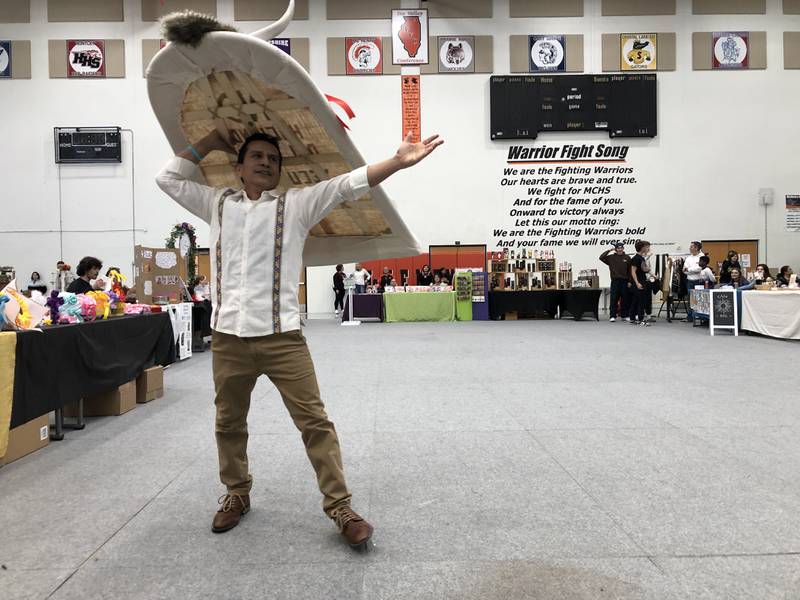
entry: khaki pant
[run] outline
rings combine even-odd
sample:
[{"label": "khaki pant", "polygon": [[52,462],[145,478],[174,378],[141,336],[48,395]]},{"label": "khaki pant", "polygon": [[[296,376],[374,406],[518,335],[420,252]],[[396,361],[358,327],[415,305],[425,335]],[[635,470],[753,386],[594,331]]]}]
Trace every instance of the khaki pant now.
[{"label": "khaki pant", "polygon": [[347,489],[343,472],[339,443],[333,423],[328,419],[320,395],[313,364],[305,339],[300,330],[252,338],[243,338],[214,331],[212,344],[213,360],[213,372],[216,394],[216,435],[221,480],[229,492],[249,494],[253,481],[248,468],[247,448],[248,436],[247,419],[252,391],[259,375],[266,374],[278,390],[296,426],[301,433],[309,459],[316,473],[319,487],[324,496],[323,507],[326,514],[339,505],[349,503],[351,496]]}]

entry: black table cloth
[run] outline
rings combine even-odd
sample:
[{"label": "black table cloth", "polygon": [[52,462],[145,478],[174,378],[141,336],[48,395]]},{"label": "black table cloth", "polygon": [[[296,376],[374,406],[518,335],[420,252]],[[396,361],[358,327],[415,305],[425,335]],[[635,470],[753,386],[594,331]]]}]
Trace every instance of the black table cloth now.
[{"label": "black table cloth", "polygon": [[590,314],[599,320],[598,306],[602,290],[598,289],[572,289],[568,290],[509,291],[495,291],[489,293],[489,302],[490,318],[498,320],[507,312],[516,312],[521,316],[533,316],[538,312],[544,312],[553,317],[560,311],[562,317],[566,312],[576,320],[581,320],[584,314]]},{"label": "black table cloth", "polygon": [[87,395],[107,392],[136,378],[143,370],[156,365],[167,366],[175,360],[174,334],[168,313],[151,314],[116,317],[108,320],[70,325],[57,325],[44,328],[42,332],[22,331],[17,333],[16,358],[11,424],[12,428],[78,400]]},{"label": "black table cloth", "polygon": [[560,290],[542,290],[538,291],[494,291],[489,293],[489,310],[490,318],[496,320],[502,318],[505,313],[516,312],[521,316],[528,316],[532,317],[538,312],[545,312],[552,317],[557,316],[560,298]]},{"label": "black table cloth", "polygon": [[593,316],[597,320],[599,320],[599,302],[602,292],[600,289],[579,289],[561,290],[562,293],[560,303],[561,317],[563,318],[565,313],[569,313],[576,320],[581,320],[584,314],[588,313]]}]

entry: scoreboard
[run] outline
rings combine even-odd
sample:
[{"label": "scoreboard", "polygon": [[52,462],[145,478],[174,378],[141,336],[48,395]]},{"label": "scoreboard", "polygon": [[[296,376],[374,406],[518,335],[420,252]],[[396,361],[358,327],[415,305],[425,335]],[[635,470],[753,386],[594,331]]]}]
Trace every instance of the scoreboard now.
[{"label": "scoreboard", "polygon": [[55,141],[55,163],[98,163],[121,162],[120,127],[55,127],[54,131]]},{"label": "scoreboard", "polygon": [[655,137],[657,133],[657,87],[656,74],[635,74],[606,75],[556,75],[492,76],[490,82],[490,137],[494,140],[534,139],[542,131],[607,131],[610,137]]}]

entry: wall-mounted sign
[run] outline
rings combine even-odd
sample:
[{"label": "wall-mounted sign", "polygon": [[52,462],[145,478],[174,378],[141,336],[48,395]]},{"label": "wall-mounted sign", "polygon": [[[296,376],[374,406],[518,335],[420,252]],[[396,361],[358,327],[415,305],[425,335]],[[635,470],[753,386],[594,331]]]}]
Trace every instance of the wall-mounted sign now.
[{"label": "wall-mounted sign", "polygon": [[786,231],[791,232],[800,232],[800,195],[786,195],[785,200],[785,223]]},{"label": "wall-mounted sign", "polygon": [[291,55],[291,40],[288,38],[274,38],[268,42],[277,47],[286,53],[286,54]]},{"label": "wall-mounted sign", "polygon": [[105,65],[105,46],[103,40],[67,40],[67,58],[68,66],[67,73],[68,77],[88,77],[103,78],[106,76]]},{"label": "wall-mounted sign", "polygon": [[712,69],[747,69],[749,66],[749,32],[714,32],[712,37],[713,41],[712,52]]},{"label": "wall-mounted sign", "polygon": [[657,70],[657,36],[654,32],[648,34],[621,34],[620,39],[620,47],[621,51],[620,60],[620,67],[622,71],[648,70]]},{"label": "wall-mounted sign", "polygon": [[474,36],[438,36],[438,71],[441,73],[475,73],[474,51],[475,45],[475,40]]},{"label": "wall-mounted sign", "polygon": [[402,136],[404,139],[410,132],[412,135],[412,142],[415,143],[421,141],[420,75],[405,75],[401,77],[402,93],[402,125],[403,123]]},{"label": "wall-mounted sign", "polygon": [[11,41],[0,41],[0,78],[12,78],[12,66]]},{"label": "wall-mounted sign", "polygon": [[428,9],[394,9],[392,13],[392,48],[393,52],[392,63],[398,65],[409,65],[428,64],[429,60],[428,35]]},{"label": "wall-mounted sign", "polygon": [[382,55],[382,39],[379,37],[373,37],[351,38],[345,38],[345,55],[346,74],[351,75],[374,74],[382,74],[383,70]]},{"label": "wall-mounted sign", "polygon": [[564,35],[530,35],[528,47],[529,49],[529,69],[532,72],[551,71],[565,71],[566,63],[566,48]]}]

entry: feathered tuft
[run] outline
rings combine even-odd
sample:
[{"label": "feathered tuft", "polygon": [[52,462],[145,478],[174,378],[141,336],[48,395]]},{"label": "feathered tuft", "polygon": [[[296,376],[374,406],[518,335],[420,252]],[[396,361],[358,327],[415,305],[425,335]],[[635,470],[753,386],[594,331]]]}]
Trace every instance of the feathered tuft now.
[{"label": "feathered tuft", "polygon": [[162,32],[165,39],[171,42],[197,47],[206,33],[217,31],[239,31],[233,27],[221,23],[211,16],[191,10],[186,10],[169,14],[162,19]]}]

